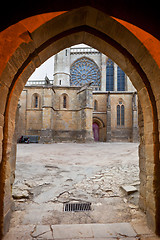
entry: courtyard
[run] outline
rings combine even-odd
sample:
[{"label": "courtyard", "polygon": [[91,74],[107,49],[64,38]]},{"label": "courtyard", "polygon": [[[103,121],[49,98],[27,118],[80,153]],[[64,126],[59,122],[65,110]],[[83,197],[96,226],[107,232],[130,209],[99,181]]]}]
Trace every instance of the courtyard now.
[{"label": "courtyard", "polygon": [[[126,239],[141,239],[137,237],[141,235],[151,237],[152,234],[146,226],[145,216],[138,207],[139,183],[138,143],[98,143],[95,142],[86,144],[68,143],[40,144],[17,144],[17,160],[15,181],[12,192],[15,204],[15,210],[13,213],[9,232],[4,239],[55,239],[46,237],[45,233],[49,234],[53,233],[52,226],[63,225],[68,227],[73,224],[77,226],[92,226],[89,224],[129,224],[134,230],[137,235],[131,238],[126,235]],[[66,203],[91,203],[91,211],[64,211],[64,207]]]}]

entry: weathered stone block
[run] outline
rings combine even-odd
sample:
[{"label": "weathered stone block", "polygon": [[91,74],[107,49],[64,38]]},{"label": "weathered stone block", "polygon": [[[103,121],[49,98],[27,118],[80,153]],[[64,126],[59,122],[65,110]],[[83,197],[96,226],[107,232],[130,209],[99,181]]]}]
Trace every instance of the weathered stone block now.
[{"label": "weathered stone block", "polygon": [[2,114],[0,114],[0,126],[2,126],[3,128],[4,122],[4,115]]},{"label": "weathered stone block", "polygon": [[155,232],[157,229],[158,231],[156,224],[156,215],[154,210],[153,212],[153,210],[148,208],[148,205],[147,208],[146,214],[147,222],[150,228]]},{"label": "weathered stone block", "polygon": [[24,85],[25,85],[29,78],[35,70],[36,69],[34,63],[32,62],[31,61],[23,71],[20,76],[21,81],[23,81]]},{"label": "weathered stone block", "polygon": [[154,144],[149,144],[145,145],[146,160],[150,162],[154,162]]},{"label": "weathered stone block", "polygon": [[146,172],[147,176],[152,176],[155,170],[155,164],[151,162],[148,162],[147,160],[146,165]]},{"label": "weathered stone block", "polygon": [[49,143],[53,141],[53,135],[51,134],[53,134],[51,129],[43,129],[42,131],[41,129],[40,143]]},{"label": "weathered stone block", "polygon": [[4,140],[3,139],[3,128],[4,127],[0,126],[0,141]]},{"label": "weathered stone block", "polygon": [[8,87],[4,85],[0,84],[0,94],[1,98],[0,105],[0,114],[2,114],[3,115],[5,110],[7,97],[8,93]]},{"label": "weathered stone block", "polygon": [[0,164],[2,160],[2,141],[0,141]]},{"label": "weathered stone block", "polygon": [[146,200],[145,196],[141,195],[139,197],[139,206],[142,211],[146,212]]},{"label": "weathered stone block", "polygon": [[[155,198],[154,194],[147,191],[146,194],[146,199],[147,209],[151,209],[154,213],[156,209],[156,205]],[[149,189],[148,186],[147,189]]]},{"label": "weathered stone block", "polygon": [[127,194],[128,195],[133,193],[137,191],[137,190],[134,186],[128,185],[123,185],[125,186],[121,186],[121,187]]}]

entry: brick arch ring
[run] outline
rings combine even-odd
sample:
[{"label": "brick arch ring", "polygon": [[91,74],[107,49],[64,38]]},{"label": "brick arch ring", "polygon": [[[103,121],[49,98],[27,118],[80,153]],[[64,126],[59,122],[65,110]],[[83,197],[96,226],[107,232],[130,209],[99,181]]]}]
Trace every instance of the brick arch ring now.
[{"label": "brick arch ring", "polygon": [[150,34],[133,25],[118,19],[113,18],[98,10],[90,7],[84,7],[67,12],[52,13],[39,15],[25,19],[10,27],[0,33],[0,93],[1,97],[0,110],[0,137],[1,142],[0,149],[0,174],[1,178],[0,185],[0,236],[4,234],[8,229],[12,203],[10,177],[11,167],[9,162],[9,158],[11,151],[13,131],[14,132],[16,110],[19,97],[22,90],[29,77],[34,71],[38,67],[50,57],[65,48],[80,43],[85,43],[97,49],[117,63],[129,77],[137,90],[143,114],[144,124],[145,155],[144,159],[146,167],[146,182],[141,183],[141,189],[140,193],[141,199],[141,205],[145,206],[148,223],[157,234],[160,234],[160,180],[159,175],[160,171],[159,150],[159,135],[160,103],[159,97],[160,79],[160,42]]}]

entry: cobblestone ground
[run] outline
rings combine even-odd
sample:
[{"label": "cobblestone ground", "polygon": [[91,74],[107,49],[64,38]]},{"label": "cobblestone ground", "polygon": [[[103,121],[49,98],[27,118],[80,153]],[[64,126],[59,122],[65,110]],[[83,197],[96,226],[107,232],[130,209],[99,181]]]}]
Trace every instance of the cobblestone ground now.
[{"label": "cobblestone ground", "polygon": [[[126,222],[131,223],[134,228],[138,227],[139,222],[145,224],[145,217],[138,207],[139,174],[138,153],[138,143],[93,143],[87,144],[65,143],[57,143],[55,144],[18,144],[16,173],[16,177],[13,189],[13,196],[15,200],[15,211],[12,218],[11,224],[11,228],[21,225],[45,225],[62,224],[111,223]],[[92,210],[83,212],[64,212],[64,204],[70,202],[90,202]],[[134,187],[136,192],[128,194],[121,188],[127,185]]]},{"label": "cobblestone ground", "polygon": [[[135,186],[138,191],[139,183],[138,150],[138,144],[126,143],[95,143],[87,144],[65,143],[55,144],[40,144],[18,145],[17,158],[17,166],[15,183],[13,189],[13,195],[15,199],[16,213],[19,217],[19,222],[24,224],[37,223],[47,224],[48,222],[53,224],[74,223],[101,223],[131,221],[133,217],[132,215],[137,213],[138,209],[138,192],[128,195],[120,188],[124,185],[130,185]],[[67,213],[63,211],[63,204],[69,202],[76,202],[92,202],[92,211],[79,213]]]}]

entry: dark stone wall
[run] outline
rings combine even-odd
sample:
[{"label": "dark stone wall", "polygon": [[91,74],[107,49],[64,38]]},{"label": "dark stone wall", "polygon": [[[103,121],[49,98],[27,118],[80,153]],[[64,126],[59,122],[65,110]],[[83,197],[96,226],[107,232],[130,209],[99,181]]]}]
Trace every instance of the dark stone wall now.
[{"label": "dark stone wall", "polygon": [[76,131],[62,130],[58,130],[58,131],[47,129],[49,130],[42,130],[41,133],[40,139],[40,143],[60,142],[74,142],[72,141],[79,142],[92,142],[93,140],[92,136],[89,131],[83,130]]},{"label": "dark stone wall", "polygon": [[142,109],[139,101],[138,112],[138,116],[139,134],[140,141],[139,148],[139,159],[140,175],[140,188],[139,205],[140,207],[145,213],[146,209],[146,184],[147,180],[146,173],[146,160],[145,147],[144,130],[144,122]]},{"label": "dark stone wall", "polygon": [[111,139],[114,143],[114,141],[121,142],[132,142],[132,128],[118,128],[116,129],[115,129],[111,131]]}]

